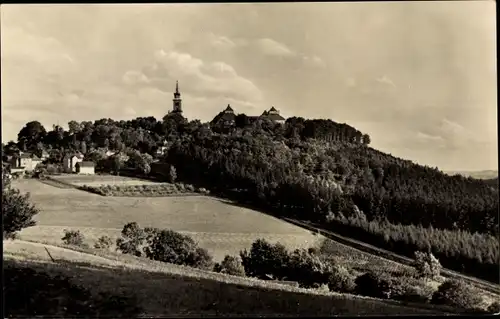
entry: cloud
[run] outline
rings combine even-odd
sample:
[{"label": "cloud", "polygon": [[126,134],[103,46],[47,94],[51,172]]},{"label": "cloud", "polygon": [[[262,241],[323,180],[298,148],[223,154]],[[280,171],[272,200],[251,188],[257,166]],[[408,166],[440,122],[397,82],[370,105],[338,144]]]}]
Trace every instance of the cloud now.
[{"label": "cloud", "polygon": [[243,50],[253,52],[256,54],[260,54],[263,56],[278,58],[296,59],[296,61],[302,61],[305,65],[313,67],[325,67],[326,65],[324,61],[319,56],[315,55],[309,56],[299,52],[291,48],[287,45],[274,39],[268,38],[249,39],[241,38],[230,38],[226,36],[216,35],[213,33],[208,33],[205,40],[213,47],[219,50],[226,51]]},{"label": "cloud", "polygon": [[229,38],[224,36],[216,35],[213,33],[209,33],[208,36],[208,40],[211,45],[219,49],[228,50],[235,48],[238,44],[234,42],[230,39]]},{"label": "cloud", "polygon": [[305,64],[315,67],[325,67],[326,65],[326,63],[319,57],[315,55],[315,56],[310,57],[306,56],[303,56],[303,60],[307,63]]},{"label": "cloud", "polygon": [[263,38],[255,41],[256,46],[263,54],[273,56],[288,57],[292,57],[297,54],[284,44],[269,38]]},{"label": "cloud", "polygon": [[379,83],[391,86],[395,88],[396,88],[396,86],[392,80],[388,77],[385,75],[383,76],[378,78],[375,80]]},{"label": "cloud", "polygon": [[124,83],[128,85],[132,85],[138,83],[149,83],[149,81],[148,77],[141,72],[135,71],[128,71],[123,75],[122,79]]},{"label": "cloud", "polygon": [[238,74],[234,67],[222,61],[206,62],[187,53],[161,50],[154,53],[152,62],[144,66],[141,71],[135,70],[129,70],[123,75],[123,79],[131,89],[135,88],[136,92],[142,90],[142,97],[148,94],[171,93],[178,79],[183,98],[194,102],[203,102],[204,107],[213,108],[216,104],[219,109],[228,103],[232,103],[243,107],[250,108],[261,103],[263,99],[263,95],[260,89],[250,80]]}]

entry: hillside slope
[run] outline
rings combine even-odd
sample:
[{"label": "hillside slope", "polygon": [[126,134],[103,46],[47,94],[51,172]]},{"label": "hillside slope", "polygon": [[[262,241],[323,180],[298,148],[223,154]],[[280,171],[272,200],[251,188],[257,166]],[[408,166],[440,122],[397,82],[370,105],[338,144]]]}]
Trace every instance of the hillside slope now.
[{"label": "hillside slope", "polygon": [[[103,292],[115,291],[124,296],[131,297],[136,300],[144,315],[152,316],[167,315],[261,315],[265,316],[292,315],[323,315],[418,314],[453,313],[452,309],[427,305],[413,305],[392,301],[302,289],[277,283],[208,272],[175,265],[143,260],[129,255],[76,251],[65,248],[16,240],[4,242],[4,251],[5,267],[23,268],[27,267],[54,275],[59,274],[70,278],[74,282],[91,290],[93,295]],[[51,262],[48,254],[46,248],[56,262]]]},{"label": "hillside slope", "polygon": [[272,130],[261,130],[236,130],[229,134],[214,134],[196,135],[178,140],[170,149],[164,160],[174,165],[180,178],[209,189],[219,195],[250,204],[257,208],[280,216],[316,222],[344,229],[345,233],[358,239],[412,258],[415,251],[431,249],[445,267],[498,283],[499,244],[497,239],[498,231],[498,191],[485,182],[460,176],[449,176],[434,168],[420,166],[409,161],[397,158],[363,145],[318,139],[302,139]]}]

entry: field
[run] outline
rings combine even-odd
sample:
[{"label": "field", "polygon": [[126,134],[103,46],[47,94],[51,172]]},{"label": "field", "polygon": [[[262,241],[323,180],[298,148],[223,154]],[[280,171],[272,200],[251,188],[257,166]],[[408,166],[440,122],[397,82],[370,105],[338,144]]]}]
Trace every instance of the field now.
[{"label": "field", "polygon": [[[284,315],[292,316],[303,315],[324,315],[415,314],[429,314],[442,313],[448,309],[431,306],[412,306],[393,301],[375,299],[350,295],[308,290],[250,278],[244,278],[208,272],[185,267],[142,259],[127,255],[111,255],[107,258],[74,251],[63,248],[19,241],[4,241],[5,264],[10,267],[28,267],[53,274],[61,274],[70,277],[72,281],[90,289],[93,294],[112,291],[123,296],[132,296],[136,298],[145,315],[151,316],[168,315],[172,316],[179,315],[269,315],[273,316]],[[57,263],[51,263],[44,248],[48,248]]]},{"label": "field", "polygon": [[[19,235],[23,239],[59,244],[65,229],[81,230],[91,246],[101,235],[107,235],[114,239],[120,236],[121,230],[126,223],[136,221],[141,227],[154,227],[174,230],[190,236],[213,255],[215,260],[222,260],[226,254],[237,255],[241,249],[248,249],[257,238],[264,238],[271,242],[280,242],[290,249],[317,246],[323,237],[315,235],[308,231],[280,220],[252,210],[235,206],[218,199],[202,196],[142,198],[132,197],[105,197],[71,188],[59,188],[48,185],[36,180],[21,180],[13,182],[13,186],[18,188],[23,192],[30,192],[32,200],[41,211],[36,217],[37,225],[23,230]],[[124,178],[117,178],[111,181],[128,181]]]},{"label": "field", "polygon": [[[256,239],[263,238],[273,243],[280,242],[290,249],[313,247],[321,247],[323,252],[333,256],[336,260],[353,268],[358,274],[370,269],[377,269],[390,272],[400,272],[409,267],[365,253],[344,245],[328,240],[322,236],[278,219],[247,208],[239,207],[223,200],[204,196],[143,198],[131,197],[106,197],[93,194],[73,188],[61,188],[50,186],[39,181],[26,179],[13,182],[13,186],[31,194],[31,199],[41,211],[36,217],[37,225],[20,231],[20,239],[57,245],[62,245],[61,238],[65,229],[80,230],[91,247],[100,236],[107,235],[114,239],[119,237],[124,224],[134,221],[143,227],[154,227],[174,230],[190,236],[198,242],[200,246],[208,250],[217,262],[222,260],[226,254],[237,255],[242,249],[248,249]],[[127,183],[130,178],[102,176],[100,182],[105,182],[107,177],[111,182]],[[491,295],[484,294],[485,307],[492,301]],[[425,284],[436,288],[443,279]],[[91,180],[94,176],[82,178],[66,179],[74,184],[76,179],[84,179]]]},{"label": "field", "polygon": [[85,185],[90,186],[113,185],[148,185],[169,184],[167,183],[163,183],[147,180],[142,180],[140,179],[122,176],[106,175],[80,175],[64,174],[66,175],[51,176],[51,178],[64,183],[70,184],[74,186],[81,186]]}]

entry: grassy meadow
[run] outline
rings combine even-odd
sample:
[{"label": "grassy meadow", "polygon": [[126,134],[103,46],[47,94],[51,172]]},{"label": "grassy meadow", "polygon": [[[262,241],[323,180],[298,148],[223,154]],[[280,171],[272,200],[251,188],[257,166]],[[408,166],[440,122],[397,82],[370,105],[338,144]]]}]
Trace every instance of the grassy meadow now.
[{"label": "grassy meadow", "polygon": [[[5,266],[28,267],[56,275],[60,274],[71,278],[72,282],[87,288],[96,295],[100,292],[113,292],[136,299],[144,314],[149,316],[172,315],[245,315],[276,316],[285,315],[290,316],[306,315],[315,316],[322,315],[419,314],[443,313],[442,308],[432,306],[418,307],[397,302],[343,294],[297,288],[277,283],[208,272],[191,268],[147,260],[128,255],[109,254],[107,258],[57,247],[19,241],[4,241]],[[56,263],[50,261],[44,248],[48,248]]]},{"label": "grassy meadow", "polygon": [[[61,246],[65,229],[78,230],[85,236],[86,243],[91,247],[103,234],[110,237],[114,240],[119,237],[125,223],[135,221],[142,227],[154,227],[173,230],[188,235],[209,251],[216,261],[221,261],[225,255],[237,255],[242,249],[249,249],[256,239],[263,238],[272,243],[280,242],[289,249],[314,247],[318,247],[323,254],[352,269],[355,274],[361,274],[370,269],[393,273],[401,273],[411,268],[404,265],[362,252],[358,250],[327,239],[307,230],[262,213],[232,204],[226,201],[206,196],[172,197],[116,197],[102,196],[72,188],[55,187],[37,180],[25,179],[12,182],[14,187],[31,194],[31,201],[40,209],[40,213],[36,216],[37,226],[27,228],[19,233],[20,239],[29,241]],[[131,179],[127,177],[105,176],[71,176],[74,178],[64,177],[68,183],[87,183],[92,180],[103,183],[107,180],[116,183],[126,183]],[[140,264],[135,257],[113,252],[113,248],[100,257],[88,255],[85,262],[95,265],[109,264],[104,258],[114,257],[116,261],[131,258],[127,263]],[[33,259],[26,247],[22,248],[11,246],[10,250],[19,258]],[[477,291],[484,296],[485,307],[496,297],[482,291]],[[435,281],[430,280],[422,284],[436,289],[443,279]],[[172,265],[157,262],[154,267],[170,267],[168,273],[176,273]],[[81,260],[77,252],[69,253],[72,257],[68,260]],[[37,254],[48,260],[46,252],[42,251]],[[144,261],[150,270],[152,261]],[[327,313],[328,309],[323,308],[319,313]],[[211,279],[221,281],[219,277]],[[198,270],[188,270],[192,273]]]},{"label": "grassy meadow", "polygon": [[221,200],[204,196],[143,198],[137,197],[105,197],[71,188],[60,188],[51,186],[36,180],[16,180],[14,186],[25,192],[30,192],[33,203],[41,210],[35,218],[37,225],[23,230],[19,235],[22,239],[60,244],[64,229],[80,230],[91,246],[102,234],[116,239],[119,235],[125,223],[135,221],[142,227],[154,227],[174,230],[190,236],[213,255],[215,260],[221,260],[226,254],[237,255],[241,249],[249,248],[255,239],[264,238],[271,242],[280,242],[290,249],[317,246],[322,238],[304,229],[256,211],[231,205]]}]

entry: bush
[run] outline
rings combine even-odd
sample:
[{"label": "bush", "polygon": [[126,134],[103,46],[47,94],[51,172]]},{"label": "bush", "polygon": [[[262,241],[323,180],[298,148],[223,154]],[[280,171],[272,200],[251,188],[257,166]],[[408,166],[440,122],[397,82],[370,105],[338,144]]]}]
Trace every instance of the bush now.
[{"label": "bush", "polygon": [[94,245],[94,248],[99,249],[108,249],[112,246],[113,242],[111,238],[107,236],[101,236],[98,240]]},{"label": "bush", "polygon": [[391,295],[391,283],[388,277],[382,274],[377,273],[373,272],[368,272],[356,278],[355,283],[356,287],[355,292],[360,295],[378,298],[383,298],[388,299]]},{"label": "bush", "polygon": [[132,254],[139,257],[142,255],[140,248],[146,238],[146,234],[139,226],[136,222],[132,222],[125,225],[121,232],[122,238],[118,238],[116,241],[117,250],[118,250],[125,254]]},{"label": "bush", "polygon": [[181,234],[171,230],[166,230],[150,229],[147,239],[148,244],[144,250],[148,258],[159,261],[188,266],[205,269],[210,269],[213,267],[212,258],[205,249],[199,248],[194,240],[190,237]]},{"label": "bush", "polygon": [[492,303],[491,303],[487,309],[487,310],[489,313],[493,313],[495,314],[500,313],[500,302],[496,301]]},{"label": "bush", "polygon": [[213,258],[206,249],[199,247],[197,247],[194,251],[190,253],[187,259],[183,264],[196,268],[201,269],[208,270],[212,270],[214,266]]},{"label": "bush", "polygon": [[84,243],[84,238],[83,234],[81,234],[79,230],[73,231],[75,230],[64,230],[64,235],[62,238],[63,243],[67,245],[78,246],[85,246]]},{"label": "bush", "polygon": [[330,291],[340,292],[345,293],[351,293],[355,291],[356,285],[353,277],[350,273],[346,267],[339,265],[334,265],[331,270],[328,277],[328,287]]},{"label": "bush", "polygon": [[291,255],[288,270],[287,268],[288,274],[287,279],[297,281],[300,287],[309,288],[317,288],[328,283],[329,272],[325,263],[319,259],[318,255],[313,255],[304,249],[296,249]]},{"label": "bush", "polygon": [[240,252],[240,256],[246,273],[249,276],[256,277],[262,279],[269,279],[269,277],[280,280],[288,276],[288,269],[290,262],[290,257],[285,247],[279,243],[272,245],[263,239],[259,239],[253,242],[249,253],[245,250]]},{"label": "bush", "polygon": [[214,267],[214,271],[227,274],[244,277],[245,275],[245,270],[241,261],[240,258],[227,255],[226,255],[223,261],[219,264],[217,263]]},{"label": "bush", "polygon": [[29,194],[21,194],[19,190],[11,187],[10,182],[5,173],[5,169],[2,172],[2,213],[3,235],[3,239],[11,239],[15,238],[15,234],[22,229],[36,225],[36,223],[33,219],[33,217],[40,212],[35,206],[30,203]]},{"label": "bush", "polygon": [[415,254],[413,265],[419,276],[434,279],[440,275],[441,265],[438,260],[434,256],[431,252],[425,252],[427,253],[417,251]]},{"label": "bush", "polygon": [[477,295],[473,289],[468,285],[464,282],[460,280],[448,280],[439,286],[438,290],[433,294],[431,302],[434,304],[445,305],[460,308],[465,310],[476,309],[481,302],[481,297]]}]

